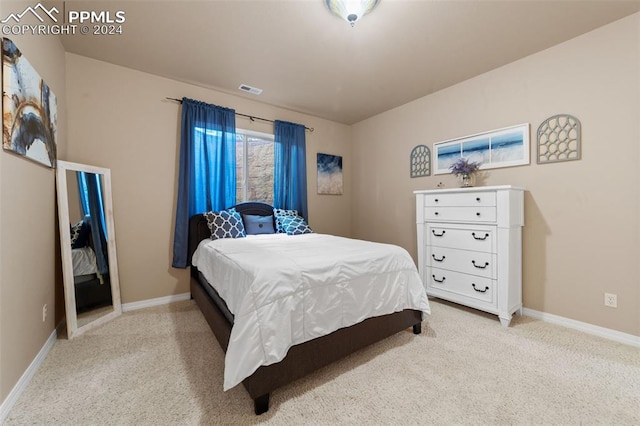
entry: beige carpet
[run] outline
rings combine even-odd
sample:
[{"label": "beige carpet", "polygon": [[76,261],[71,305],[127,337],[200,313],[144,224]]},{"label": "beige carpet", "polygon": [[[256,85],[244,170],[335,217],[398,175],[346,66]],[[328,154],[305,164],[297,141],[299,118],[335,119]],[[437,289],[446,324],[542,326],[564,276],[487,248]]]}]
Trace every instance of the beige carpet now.
[{"label": "beige carpet", "polygon": [[431,315],[423,325],[423,334],[400,333],[273,393],[270,411],[260,417],[253,415],[253,404],[242,386],[222,392],[223,353],[196,305],[189,301],[131,312],[72,341],[58,340],[8,417],[6,425],[240,425],[261,423],[279,425],[311,425],[516,424],[640,424],[640,350],[525,317],[516,317],[509,328],[503,328],[496,317],[434,300]]}]

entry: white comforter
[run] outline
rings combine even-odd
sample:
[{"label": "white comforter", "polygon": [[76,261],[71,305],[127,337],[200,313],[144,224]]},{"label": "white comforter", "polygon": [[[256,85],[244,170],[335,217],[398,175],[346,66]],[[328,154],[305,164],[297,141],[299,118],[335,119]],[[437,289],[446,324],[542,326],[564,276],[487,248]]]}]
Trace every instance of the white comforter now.
[{"label": "white comforter", "polygon": [[224,390],[230,389],[252,374],[259,366],[272,364],[282,360],[291,346],[328,334],[338,329],[356,324],[370,317],[383,315],[407,309],[416,309],[428,314],[430,309],[425,290],[410,255],[402,247],[314,233],[294,236],[281,234],[255,235],[237,239],[203,240],[194,254],[192,261],[226,302],[230,310],[235,316],[225,361]]},{"label": "white comforter", "polygon": [[72,255],[73,275],[75,276],[92,274],[97,273],[96,255],[92,248],[88,247],[81,247],[83,248],[72,249]]}]

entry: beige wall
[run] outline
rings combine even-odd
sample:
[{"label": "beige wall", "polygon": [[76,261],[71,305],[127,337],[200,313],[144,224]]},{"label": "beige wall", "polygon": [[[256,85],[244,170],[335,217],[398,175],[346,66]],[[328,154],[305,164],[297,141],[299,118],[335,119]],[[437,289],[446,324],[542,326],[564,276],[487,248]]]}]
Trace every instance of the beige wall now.
[{"label": "beige wall", "polygon": [[[62,301],[62,287],[59,283],[60,270],[58,238],[56,217],[55,170],[2,150],[0,156],[0,400],[4,400],[50,336],[56,325],[63,317],[64,311],[56,310],[56,300]],[[10,36],[13,41],[55,94],[57,98],[58,118],[57,147],[59,158],[66,153],[65,62],[64,51],[58,37]],[[49,315],[46,321],[42,322],[42,306],[48,304]],[[23,3],[14,3],[17,11],[25,7]],[[8,8],[2,7],[2,17]]]},{"label": "beige wall", "polygon": [[78,222],[83,219],[82,209],[81,204],[80,196],[78,188],[78,181],[76,171],[66,170],[67,186],[68,207],[69,217],[69,223],[74,224]]},{"label": "beige wall", "polygon": [[[640,166],[638,118],[640,114],[640,15],[636,14],[570,41],[353,125],[353,237],[398,243],[416,254],[414,189],[433,189],[441,181],[447,188],[458,184],[451,174],[409,179],[409,154],[414,145],[425,144],[431,147],[436,142],[521,123],[531,123],[532,165],[526,166],[487,170],[481,185],[511,184],[527,188],[523,252],[523,295],[525,307],[640,336],[640,288],[639,284],[640,234]],[[570,113],[582,121],[582,160],[556,164],[537,165],[535,157],[536,129],[543,120],[558,113]],[[604,292],[617,293],[618,309],[603,307]]]},{"label": "beige wall", "polygon": [[[180,105],[164,98],[180,98],[184,96],[210,103],[233,108],[240,113],[295,122],[315,128],[313,133],[307,132],[307,150],[309,218],[310,225],[318,232],[350,235],[351,166],[349,145],[350,127],[263,104],[235,96],[163,78],[67,53],[69,140],[67,160],[106,167],[112,169],[113,199],[122,301],[126,303],[188,292],[188,271],[171,267],[179,143]],[[320,196],[316,194],[316,152],[342,155],[345,169],[345,196]],[[264,132],[272,132],[272,124],[237,117],[237,127]]]},{"label": "beige wall", "polygon": [[[58,158],[112,168],[122,294],[124,303],[188,292],[188,272],[170,268],[178,144],[179,106],[163,98],[186,96],[258,116],[300,122],[317,130],[307,134],[310,222],[316,231],[397,243],[416,253],[414,189],[434,188],[438,182],[455,187],[456,181],[448,174],[410,180],[407,160],[412,147],[524,122],[532,123],[532,137],[540,121],[562,111],[577,116],[583,123],[583,160],[563,164],[535,165],[501,169],[488,170],[481,184],[518,184],[527,188],[524,240],[524,306],[640,336],[640,290],[638,284],[640,249],[640,148],[640,81],[640,15],[635,15],[581,37],[349,127],[212,90],[178,82],[69,54],[65,54],[57,37],[11,37],[55,93],[58,100]],[[0,160],[0,401],[4,400],[63,316],[53,170],[1,151]],[[317,196],[315,189],[315,156],[318,151],[343,156],[345,187],[343,196]],[[238,127],[269,133],[271,126],[238,118]],[[618,293],[618,310],[603,307],[603,292]],[[41,314],[44,303],[55,313],[42,323]]]}]

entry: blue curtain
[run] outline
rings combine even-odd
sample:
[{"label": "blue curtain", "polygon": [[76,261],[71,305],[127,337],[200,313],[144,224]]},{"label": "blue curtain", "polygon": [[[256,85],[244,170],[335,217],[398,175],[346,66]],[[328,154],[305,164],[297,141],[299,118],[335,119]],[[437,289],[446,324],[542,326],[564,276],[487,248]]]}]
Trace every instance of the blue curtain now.
[{"label": "blue curtain", "polygon": [[93,249],[95,253],[98,272],[102,275],[108,274],[109,270],[107,256],[107,241],[106,224],[105,220],[100,175],[91,173],[77,172],[77,178],[82,209],[85,217],[89,222],[93,244]]},{"label": "blue curtain", "polygon": [[305,129],[303,125],[276,120],[274,126],[274,135],[275,139],[274,156],[275,167],[274,174],[274,207],[279,208],[297,210],[301,216],[307,219],[307,187],[306,164]]},{"label": "blue curtain", "polygon": [[180,152],[178,193],[173,253],[173,267],[186,268],[190,263],[188,256],[188,230],[189,220],[192,215],[209,211],[219,211],[236,203],[236,159],[235,110],[219,107],[183,97],[182,104],[181,143]]}]

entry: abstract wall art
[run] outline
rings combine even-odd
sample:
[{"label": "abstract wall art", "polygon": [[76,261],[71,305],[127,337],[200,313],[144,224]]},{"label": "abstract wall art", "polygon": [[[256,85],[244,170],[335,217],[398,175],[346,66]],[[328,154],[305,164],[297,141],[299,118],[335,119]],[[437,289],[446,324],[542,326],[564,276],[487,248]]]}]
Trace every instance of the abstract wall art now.
[{"label": "abstract wall art", "polygon": [[470,161],[481,163],[480,169],[486,169],[524,165],[529,164],[529,123],[508,127],[441,142],[434,144],[435,169],[433,174],[443,174],[451,172],[450,167],[458,158],[466,158]]},{"label": "abstract wall art", "polygon": [[2,38],[2,94],[3,116],[2,126],[3,136],[3,148],[49,167],[55,168],[56,162],[57,107],[55,95],[11,40],[7,38]]},{"label": "abstract wall art", "polygon": [[318,194],[333,195],[343,195],[343,189],[342,156],[318,153],[317,156],[317,190]]}]

